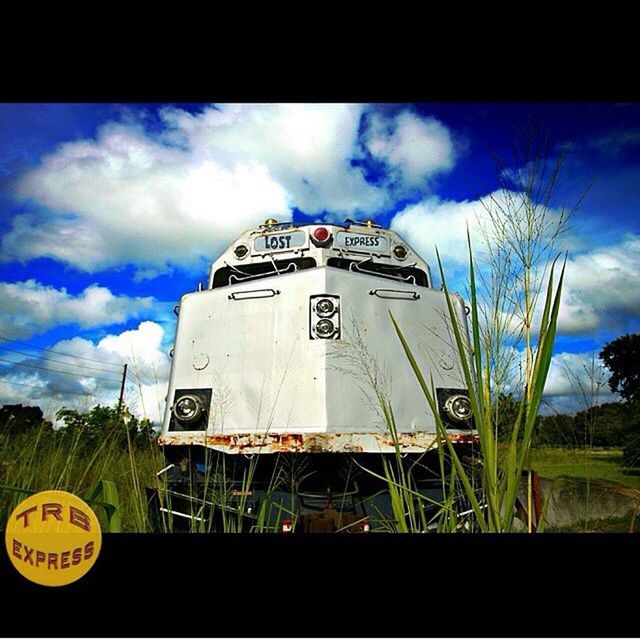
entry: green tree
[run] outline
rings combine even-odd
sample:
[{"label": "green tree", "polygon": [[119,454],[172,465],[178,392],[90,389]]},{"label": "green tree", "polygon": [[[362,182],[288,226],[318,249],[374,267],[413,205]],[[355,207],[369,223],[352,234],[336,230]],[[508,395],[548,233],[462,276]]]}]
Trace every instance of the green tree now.
[{"label": "green tree", "polygon": [[48,427],[52,426],[51,422],[44,420],[44,416],[40,407],[28,406],[24,406],[20,404],[14,405],[5,405],[0,408],[0,428],[6,433],[16,434],[25,432],[29,429],[39,426],[43,424]]},{"label": "green tree", "polygon": [[124,406],[119,413],[117,405],[110,407],[98,405],[86,413],[81,413],[74,409],[61,408],[55,416],[65,424],[60,431],[61,437],[70,437],[77,438],[81,446],[92,448],[98,445],[108,437],[112,446],[116,446],[126,449],[130,446],[137,446],[149,443],[155,436],[152,423],[147,419],[139,420]]},{"label": "green tree", "polygon": [[611,372],[609,383],[611,390],[618,393],[628,402],[637,402],[640,398],[640,334],[636,333],[620,337],[606,344],[599,354],[605,365]]},{"label": "green tree", "polygon": [[535,443],[539,445],[554,445],[568,447],[574,447],[584,443],[579,440],[576,428],[574,416],[566,414],[558,413],[552,415],[540,416],[535,439]]},{"label": "green tree", "polygon": [[636,333],[622,336],[606,344],[599,354],[605,365],[612,372],[608,383],[612,391],[619,393],[625,401],[625,412],[624,419],[626,423],[625,433],[620,444],[624,445],[624,462],[626,466],[637,466],[640,462],[640,334]]},{"label": "green tree", "polygon": [[625,444],[635,427],[632,414],[629,410],[629,406],[624,403],[606,403],[601,405],[591,407],[576,414],[575,419],[576,430],[578,438],[578,444],[600,447],[620,447]]}]

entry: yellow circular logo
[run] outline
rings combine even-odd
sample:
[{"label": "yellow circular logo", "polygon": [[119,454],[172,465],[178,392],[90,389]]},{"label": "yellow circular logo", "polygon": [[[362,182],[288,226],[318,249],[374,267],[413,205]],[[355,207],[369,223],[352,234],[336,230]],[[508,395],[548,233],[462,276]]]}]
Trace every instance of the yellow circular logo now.
[{"label": "yellow circular logo", "polygon": [[13,511],[6,526],[5,538],[6,548],[14,567],[26,578],[38,584],[48,586],[63,586],[76,581],[88,572],[96,561],[100,550],[102,537],[99,522],[94,512],[85,502],[73,494],[63,491],[44,491],[31,496],[20,503]]}]

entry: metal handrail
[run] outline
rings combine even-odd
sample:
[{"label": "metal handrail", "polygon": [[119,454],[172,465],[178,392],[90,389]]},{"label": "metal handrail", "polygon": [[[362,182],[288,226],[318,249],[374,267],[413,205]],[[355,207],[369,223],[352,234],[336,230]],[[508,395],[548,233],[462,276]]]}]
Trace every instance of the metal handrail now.
[{"label": "metal handrail", "polygon": [[[401,290],[378,288],[369,291],[369,295],[376,295],[377,297],[389,299],[409,299],[416,300],[420,299],[420,294],[414,291]],[[381,293],[399,294],[401,295],[381,295]]]},{"label": "metal handrail", "polygon": [[298,266],[293,262],[292,262],[287,265],[287,267],[279,271],[278,270],[257,274],[248,275],[242,278],[234,275],[235,274],[229,274],[229,284],[233,284],[247,281],[253,279],[268,277],[274,275],[281,275],[287,273],[292,273],[298,270]]},{"label": "metal handrail", "polygon": [[[253,290],[234,292],[228,295],[228,299],[233,300],[253,299],[258,298],[262,298],[273,297],[280,294],[282,292],[280,290],[270,289],[260,289],[256,290]],[[263,293],[266,295],[247,295],[250,294],[259,294]]]},{"label": "metal handrail", "polygon": [[416,284],[415,280],[415,276],[411,275],[407,276],[406,278],[401,276],[396,276],[391,274],[365,269],[359,266],[362,262],[366,262],[370,259],[357,263],[359,262],[352,262],[349,266],[349,270],[352,271],[374,276],[379,277],[390,279],[409,284],[414,285]]}]

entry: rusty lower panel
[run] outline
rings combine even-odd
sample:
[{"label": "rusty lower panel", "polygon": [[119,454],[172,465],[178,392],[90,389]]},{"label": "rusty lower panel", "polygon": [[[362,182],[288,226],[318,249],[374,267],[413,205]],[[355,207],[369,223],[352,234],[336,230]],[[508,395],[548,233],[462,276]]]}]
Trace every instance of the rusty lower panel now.
[{"label": "rusty lower panel", "polygon": [[[158,443],[162,445],[198,445],[233,454],[267,454],[283,452],[302,453],[391,453],[395,451],[394,444],[389,434],[379,433],[333,433],[294,433],[209,435],[201,433],[168,433],[159,437]],[[416,433],[398,433],[400,451],[404,453],[419,453],[435,448],[437,443],[435,434],[423,432]],[[450,439],[454,442],[465,443],[478,442],[478,434],[458,431],[449,431]]]}]

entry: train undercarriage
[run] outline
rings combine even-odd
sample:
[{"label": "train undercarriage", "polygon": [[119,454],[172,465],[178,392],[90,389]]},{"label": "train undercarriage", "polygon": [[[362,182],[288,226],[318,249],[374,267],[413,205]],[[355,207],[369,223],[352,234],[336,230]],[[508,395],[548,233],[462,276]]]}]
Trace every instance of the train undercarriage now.
[{"label": "train undercarriage", "polygon": [[[167,466],[159,472],[157,486],[147,489],[150,520],[153,530],[160,532],[338,533],[395,532],[403,529],[390,492],[405,489],[403,504],[416,510],[416,520],[426,529],[437,529],[444,513],[446,494],[453,489],[445,484],[452,468],[447,454],[440,455],[437,448],[423,453],[315,453],[229,454],[199,446],[165,447]],[[477,465],[477,445],[471,442],[456,445],[458,455],[468,465]],[[462,527],[469,510],[461,491],[448,509],[453,510]]]}]

